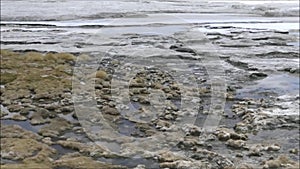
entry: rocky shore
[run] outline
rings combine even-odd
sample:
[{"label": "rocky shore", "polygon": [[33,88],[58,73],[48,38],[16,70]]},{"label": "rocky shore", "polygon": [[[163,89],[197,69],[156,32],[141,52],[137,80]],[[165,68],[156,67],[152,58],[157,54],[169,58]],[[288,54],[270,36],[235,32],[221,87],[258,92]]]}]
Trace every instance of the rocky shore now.
[{"label": "rocky shore", "polygon": [[[216,169],[299,169],[299,100],[299,9],[294,1],[263,3],[258,1],[222,2],[216,1],[206,2],[173,0],[169,1],[153,1],[143,0],[138,2],[130,0],[106,1],[69,1],[51,0],[13,1],[3,0],[1,10],[1,81],[0,85],[1,105],[1,168],[6,169],[18,168],[62,169]],[[83,5],[90,11],[82,10]]]},{"label": "rocky shore", "polygon": [[[117,103],[112,97],[111,90],[112,74],[108,69],[122,63],[122,61],[114,59],[102,60],[100,68],[95,72],[86,77],[93,80],[97,103],[98,114],[87,114],[87,112],[75,112],[72,87],[72,81],[77,80],[74,71],[78,65],[76,61],[84,62],[92,60],[93,56],[63,53],[17,52],[1,49],[1,168],[122,168],[235,168],[298,168],[299,123],[298,107],[299,103],[299,95],[280,96],[268,98],[245,98],[237,97],[240,89],[236,89],[232,86],[227,86],[226,107],[222,115],[222,119],[216,130],[209,132],[204,130],[204,126],[188,123],[181,126],[180,118],[190,116],[185,111],[194,112],[188,107],[182,110],[178,101],[184,89],[179,87],[171,77],[158,70],[145,70],[132,79],[129,88],[130,101],[140,108],[134,109],[124,106],[121,110],[129,110],[125,114],[116,108]],[[172,148],[168,150],[151,149],[142,153],[143,146],[131,144],[135,139],[155,136],[159,133],[163,133],[170,143],[174,144]],[[164,92],[168,102],[164,104],[165,108],[161,113],[154,116],[152,112],[146,109],[151,102],[148,97],[150,88]],[[107,130],[103,130],[96,133],[89,131],[92,127],[85,125],[85,121],[96,122],[100,112],[104,120],[124,137],[119,137]],[[95,143],[98,139],[110,140],[126,147],[123,151],[123,156]],[[203,87],[199,86],[197,93],[200,97],[198,101],[201,106],[209,104],[205,99],[210,97],[211,91],[202,79]],[[249,79],[266,78],[265,74],[249,74]],[[230,60],[226,61],[231,64],[246,65]],[[154,140],[150,143],[159,147],[161,143],[159,139],[157,145]],[[205,117],[205,110],[199,112],[201,117]],[[146,123],[150,116],[152,120]],[[133,154],[140,156],[133,158]],[[77,116],[89,116],[87,118]]]}]

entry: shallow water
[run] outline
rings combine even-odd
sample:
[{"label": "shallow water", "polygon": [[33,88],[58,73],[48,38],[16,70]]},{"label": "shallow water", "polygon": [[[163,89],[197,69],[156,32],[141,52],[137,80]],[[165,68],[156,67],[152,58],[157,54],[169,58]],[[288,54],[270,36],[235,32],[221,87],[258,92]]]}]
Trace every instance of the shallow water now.
[{"label": "shallow water", "polygon": [[275,75],[271,75],[261,80],[258,80],[254,85],[250,85],[243,88],[237,90],[237,97],[240,98],[257,98],[255,99],[262,98],[268,98],[272,96],[289,95],[293,95],[299,93],[299,79],[300,78],[295,75],[285,74],[279,74]]},{"label": "shallow water", "polygon": [[1,118],[1,125],[19,125],[21,127],[26,130],[32,131],[32,132],[36,133],[45,125],[31,125],[29,120],[23,121],[7,120],[2,120]]}]

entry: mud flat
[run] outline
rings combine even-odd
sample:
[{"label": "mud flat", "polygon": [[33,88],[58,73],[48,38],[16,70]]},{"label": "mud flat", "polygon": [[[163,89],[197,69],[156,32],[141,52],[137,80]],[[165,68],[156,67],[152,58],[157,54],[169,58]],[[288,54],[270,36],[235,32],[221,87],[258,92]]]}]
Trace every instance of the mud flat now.
[{"label": "mud flat", "polygon": [[[154,169],[161,168],[195,169],[208,168],[299,168],[299,21],[296,7],[299,2],[291,1],[268,4],[252,1],[232,2],[213,2],[179,1],[160,1],[90,1],[84,2],[76,1],[3,1],[1,5],[2,12],[1,35],[1,168],[81,168],[116,168]],[[47,13],[41,9],[49,11],[56,9],[56,13]],[[91,11],[81,10],[83,5]],[[71,6],[71,10],[63,10]],[[107,8],[100,7],[106,4]]]}]

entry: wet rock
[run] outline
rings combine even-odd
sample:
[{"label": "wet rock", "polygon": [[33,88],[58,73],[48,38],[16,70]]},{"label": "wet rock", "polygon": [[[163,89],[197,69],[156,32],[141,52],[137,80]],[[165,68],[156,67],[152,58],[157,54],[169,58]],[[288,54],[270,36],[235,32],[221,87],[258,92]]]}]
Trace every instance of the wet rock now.
[{"label": "wet rock", "polygon": [[190,136],[186,136],[183,140],[178,143],[178,146],[181,148],[185,149],[194,148],[196,146],[200,146],[201,144],[201,143],[197,137]]},{"label": "wet rock", "polygon": [[102,70],[98,70],[100,71],[97,71],[95,77],[98,78],[102,79],[106,79],[108,76],[106,72]]},{"label": "wet rock", "polygon": [[40,140],[42,137],[37,134],[30,131],[25,130],[23,129],[18,125],[1,125],[1,138],[16,138],[31,139]]},{"label": "wet rock", "polygon": [[251,156],[257,156],[258,157],[263,155],[262,150],[263,150],[263,146],[259,145],[254,145],[256,146],[251,146],[249,149],[250,152],[246,155]]},{"label": "wet rock", "polygon": [[33,125],[38,125],[48,123],[49,121],[48,116],[49,118],[50,112],[48,110],[41,108],[38,109],[33,113],[29,119],[30,119],[30,123]]},{"label": "wet rock", "polygon": [[148,98],[143,96],[139,96],[138,98],[138,102],[140,102],[142,104],[148,104],[146,105],[150,104],[150,102]]},{"label": "wet rock", "polygon": [[218,129],[215,133],[217,135],[218,139],[222,141],[226,141],[230,139],[237,140],[246,140],[247,138],[248,137],[244,134],[239,134],[235,132],[232,130],[224,128],[222,128]]},{"label": "wet rock", "polygon": [[226,144],[227,146],[237,149],[245,148],[246,144],[246,142],[242,140],[235,140],[231,139],[227,141]]},{"label": "wet rock", "polygon": [[50,151],[48,152],[53,153],[56,151],[46,145],[39,142],[33,139],[29,139],[11,138],[2,138],[1,141],[1,154],[2,158],[13,160],[22,160],[28,157],[32,157],[33,156],[39,151]]},{"label": "wet rock", "polygon": [[242,169],[254,169],[254,167],[252,165],[248,164],[240,164],[240,166],[239,164],[237,168]]},{"label": "wet rock", "polygon": [[40,100],[41,99],[51,99],[52,98],[51,94],[47,93],[49,92],[44,92],[42,93],[38,93],[34,95],[34,99]]},{"label": "wet rock", "polygon": [[288,71],[291,73],[298,73],[299,74],[300,73],[300,69],[298,68],[292,68]]},{"label": "wet rock", "polygon": [[144,165],[138,165],[134,168],[132,169],[146,169],[146,166]]},{"label": "wet rock", "polygon": [[243,62],[239,61],[236,59],[227,59],[226,61],[232,65],[240,68],[247,69],[248,67],[248,63]]},{"label": "wet rock", "polygon": [[277,159],[265,161],[263,167],[263,169],[271,169],[288,168],[292,169],[296,168],[299,168],[299,162],[297,162],[293,161],[286,156],[282,155],[283,156],[279,156]]},{"label": "wet rock", "polygon": [[1,79],[0,84],[3,85],[4,85],[13,81],[16,79],[17,79],[17,74],[6,72],[2,72],[1,70]]},{"label": "wet rock", "polygon": [[267,74],[260,72],[254,72],[250,74],[250,77],[253,78],[263,78],[269,76]]},{"label": "wet rock", "polygon": [[4,95],[3,97],[7,100],[12,100],[10,101],[14,100],[26,98],[30,98],[31,95],[29,90],[25,89],[21,89],[15,88],[17,89],[9,90],[5,90]]},{"label": "wet rock", "polygon": [[48,110],[52,110],[52,111],[60,108],[61,106],[58,102],[54,102],[54,103],[47,104],[43,104],[43,108],[44,108]]},{"label": "wet rock", "polygon": [[160,153],[158,158],[160,162],[172,162],[184,159],[180,156],[178,155],[177,155],[174,153],[168,151],[164,151]]},{"label": "wet rock", "polygon": [[49,137],[56,137],[66,130],[71,128],[72,126],[69,121],[66,120],[62,118],[57,118],[59,117],[52,119],[51,118],[50,124],[47,125],[41,128],[38,133],[42,135],[42,136]]},{"label": "wet rock", "polygon": [[223,156],[220,154],[210,151],[209,151],[205,149],[197,149],[195,153],[191,153],[191,158],[193,158],[193,159],[205,162],[206,164],[210,164],[209,167],[205,166],[208,168],[230,168],[234,166],[233,162],[227,158]]},{"label": "wet rock", "polygon": [[179,52],[190,53],[194,54],[195,52],[193,49],[184,47],[177,47],[179,48],[175,48],[175,51]]},{"label": "wet rock", "polygon": [[25,60],[28,62],[32,62],[43,61],[44,59],[43,54],[36,52],[28,52],[24,54]]},{"label": "wet rock", "polygon": [[30,108],[26,108],[22,109],[19,113],[20,113],[20,115],[26,116],[34,109]]},{"label": "wet rock", "polygon": [[237,152],[236,157],[243,158],[245,156],[241,153],[238,153]]},{"label": "wet rock", "polygon": [[11,119],[17,121],[24,121],[28,119],[26,117],[19,114],[14,114],[13,116],[8,119]]},{"label": "wet rock", "polygon": [[186,135],[196,136],[200,136],[201,132],[201,128],[197,126],[193,125],[185,125],[183,129],[185,131]]},{"label": "wet rock", "polygon": [[102,109],[102,113],[112,115],[120,115],[120,112],[115,108],[107,106],[104,106]]},{"label": "wet rock", "polygon": [[68,154],[63,156],[59,159],[54,162],[54,166],[58,168],[64,168],[81,169],[93,168],[102,169],[126,169],[127,167],[109,164],[93,160],[92,158],[80,155],[79,153],[75,153],[71,154]]},{"label": "wet rock", "polygon": [[105,149],[98,145],[94,143],[82,143],[78,141],[70,139],[66,139],[68,140],[61,140],[57,141],[57,144],[59,144],[64,147],[75,150],[79,152],[84,154],[88,154],[91,157],[103,157],[112,158],[117,156],[113,154],[105,150]]},{"label": "wet rock", "polygon": [[265,149],[267,151],[279,151],[281,149],[280,145],[276,144],[271,144],[273,145],[266,146]]},{"label": "wet rock", "polygon": [[1,168],[9,169],[16,168],[14,169],[21,168],[39,168],[52,169],[51,162],[52,161],[51,156],[53,156],[56,151],[50,147],[38,141],[42,137],[38,135],[29,131],[24,130],[20,126],[16,125],[11,125],[7,126],[2,124],[1,129],[1,156],[3,159],[16,160],[23,160],[22,163],[17,163],[19,164],[12,163],[1,165]]},{"label": "wet rock", "polygon": [[197,169],[202,168],[205,166],[201,163],[203,162],[197,161],[193,161],[177,160],[179,161],[171,162],[165,162],[160,164],[160,167],[163,168],[168,168],[185,169]]},{"label": "wet rock", "polygon": [[293,154],[298,154],[299,151],[296,147],[296,149],[291,149],[289,152]]},{"label": "wet rock", "polygon": [[49,145],[53,145],[54,143],[53,141],[52,143],[51,137],[46,137],[41,140],[41,141],[46,144]]},{"label": "wet rock", "polygon": [[64,113],[69,113],[74,111],[74,107],[72,106],[64,106],[56,110],[59,112]]},{"label": "wet rock", "polygon": [[7,100],[9,99],[5,100],[0,100],[2,101],[2,105],[5,106],[11,105],[11,103],[12,105],[11,100]]},{"label": "wet rock", "polygon": [[7,164],[1,165],[1,169],[22,169],[20,168],[25,169],[25,168],[27,169],[31,169],[40,168],[47,169],[51,169],[53,168],[51,164],[43,163],[29,162],[25,162],[27,163],[11,164]]},{"label": "wet rock", "polygon": [[2,108],[1,106],[0,115],[1,118],[9,114],[9,112],[2,109]]},{"label": "wet rock", "polygon": [[171,125],[171,123],[167,121],[161,120],[157,120],[156,123],[156,128],[159,129],[165,130],[166,129],[170,127]]},{"label": "wet rock", "polygon": [[218,138],[218,139],[222,141],[226,141],[230,139],[230,133],[222,132],[220,134],[219,132],[217,136]]},{"label": "wet rock", "polygon": [[130,83],[130,87],[131,87],[142,88],[147,86],[143,83],[134,82]]},{"label": "wet rock", "polygon": [[250,129],[249,130],[249,125],[242,122],[240,122],[236,124],[234,128],[235,130],[236,131],[242,133],[247,133]]},{"label": "wet rock", "polygon": [[24,107],[20,105],[10,105],[7,107],[10,112],[17,112],[21,111]]}]

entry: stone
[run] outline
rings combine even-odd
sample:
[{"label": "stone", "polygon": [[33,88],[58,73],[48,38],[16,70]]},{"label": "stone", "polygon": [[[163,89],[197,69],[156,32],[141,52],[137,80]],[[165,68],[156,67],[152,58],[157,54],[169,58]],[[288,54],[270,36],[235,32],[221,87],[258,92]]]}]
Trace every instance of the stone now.
[{"label": "stone", "polygon": [[51,137],[46,137],[42,139],[42,142],[48,145],[53,145],[54,143],[51,139]]},{"label": "stone", "polygon": [[33,113],[29,119],[30,119],[30,123],[33,125],[37,125],[44,124],[49,122],[49,118],[48,120],[47,118],[49,114],[49,111],[45,109],[38,109],[37,111]]},{"label": "stone", "polygon": [[140,165],[142,164],[138,165],[134,168],[132,169],[146,169],[146,166],[144,165]]},{"label": "stone", "polygon": [[0,115],[1,118],[9,114],[8,111],[6,111],[2,110],[2,108],[1,106]]},{"label": "stone", "polygon": [[40,140],[42,137],[37,134],[30,131],[26,130],[22,128],[18,125],[1,125],[1,138],[20,138],[27,139],[32,138],[30,139]]},{"label": "stone", "polygon": [[246,142],[242,140],[235,140],[231,139],[227,141],[226,144],[228,146],[236,149],[245,148],[246,144]]},{"label": "stone", "polygon": [[10,105],[6,108],[11,112],[18,112],[22,110],[23,108],[23,106],[19,105]]},{"label": "stone", "polygon": [[73,154],[68,154],[63,156],[54,162],[54,166],[57,168],[63,168],[82,169],[92,168],[103,169],[127,169],[127,167],[122,166],[118,165],[114,165],[101,162],[97,161],[94,160],[90,157],[83,156],[78,153],[71,153]]},{"label": "stone", "polygon": [[243,164],[245,163],[238,165],[238,167],[236,168],[241,169],[254,169],[254,167],[249,164]]},{"label": "stone", "polygon": [[169,151],[164,151],[160,153],[158,158],[160,162],[172,162],[184,159],[178,155],[176,155],[176,154]]},{"label": "stone", "polygon": [[269,76],[267,74],[260,72],[254,72],[250,74],[250,77],[253,78],[263,78]]},{"label": "stone", "polygon": [[298,154],[299,150],[297,149],[291,149],[289,152],[293,154]]},{"label": "stone", "polygon": [[112,115],[120,115],[120,112],[115,108],[110,107],[108,106],[104,106],[101,111],[102,113]]},{"label": "stone", "polygon": [[46,145],[39,142],[33,139],[13,138],[1,138],[1,157],[5,159],[16,160],[22,160],[28,157],[31,157],[35,155],[37,153],[35,152],[44,151],[50,151],[48,152],[53,153],[56,151]]},{"label": "stone", "polygon": [[280,145],[276,144],[275,144],[265,147],[265,150],[268,151],[279,151],[281,149]]},{"label": "stone", "polygon": [[26,117],[19,114],[15,114],[10,118],[8,118],[16,121],[24,121],[28,119]]},{"label": "stone", "polygon": [[165,162],[160,164],[160,167],[163,168],[172,168],[176,169],[174,168],[183,169],[196,169],[205,168],[201,161],[191,161],[181,160],[177,160],[179,161],[171,162]]},{"label": "stone", "polygon": [[97,71],[95,76],[96,78],[105,79],[109,76],[107,74],[104,70],[101,70]]},{"label": "stone", "polygon": [[183,128],[184,132],[185,130],[186,135],[196,136],[200,136],[201,132],[201,128],[195,125],[185,125]]},{"label": "stone", "polygon": [[51,119],[50,123],[42,128],[37,132],[41,135],[45,137],[59,137],[57,136],[61,134],[66,130],[71,129],[72,125],[71,123],[63,118],[62,118],[56,117],[58,118]]},{"label": "stone", "polygon": [[230,129],[224,128],[220,128],[214,133],[217,135],[218,139],[222,141],[226,141],[230,139],[237,140],[246,140],[247,138],[248,137],[244,134],[239,134],[234,131]]},{"label": "stone", "polygon": [[22,109],[20,112],[19,111],[20,115],[27,116],[30,112],[31,110],[32,112],[32,108],[26,108]]},{"label": "stone", "polygon": [[272,160],[265,161],[263,167],[263,169],[272,169],[287,168],[294,169],[299,168],[299,162],[297,162],[293,161],[286,156],[282,155],[277,158]]}]

